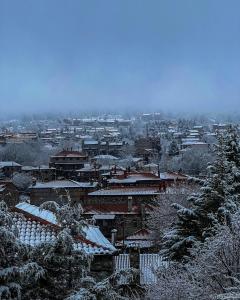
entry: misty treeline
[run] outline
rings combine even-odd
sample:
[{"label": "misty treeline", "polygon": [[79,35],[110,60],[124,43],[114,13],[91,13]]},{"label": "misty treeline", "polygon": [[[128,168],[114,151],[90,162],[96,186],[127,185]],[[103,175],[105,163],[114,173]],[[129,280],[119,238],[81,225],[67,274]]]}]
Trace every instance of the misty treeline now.
[{"label": "misty treeline", "polygon": [[0,146],[0,160],[3,161],[13,161],[19,163],[19,164],[36,166],[41,165],[48,164],[49,160],[49,156],[53,154],[53,150],[47,149],[41,141],[31,141],[33,142],[14,143],[10,143],[4,146]]},{"label": "misty treeline", "polygon": [[169,263],[167,268],[160,268],[158,272],[158,279],[157,284],[150,287],[148,293],[148,299],[157,299],[162,300],[173,299],[226,299],[240,299],[240,199],[240,155],[239,136],[235,127],[229,126],[226,132],[218,135],[218,143],[214,146],[215,160],[208,167],[208,176],[202,180],[191,178],[190,189],[184,188],[185,199],[175,193],[170,209],[166,203],[165,199],[162,200],[163,210],[160,209],[161,201],[158,209],[150,216],[149,225],[155,232],[161,249],[160,253]]},{"label": "misty treeline", "polygon": [[39,139],[38,140],[19,143],[10,143],[6,145],[0,147],[0,161],[13,161],[23,165],[37,166],[44,165],[48,165],[50,156],[63,149],[80,148],[79,142],[76,146],[76,142],[69,140],[64,141],[53,147],[45,144]]},{"label": "misty treeline", "polygon": [[201,175],[205,176],[209,163],[213,162],[214,158],[214,154],[212,151],[208,151],[192,149],[190,148],[185,151],[180,155],[177,154],[173,155],[169,155],[169,153],[165,152],[163,153],[159,164],[162,171],[172,171],[179,172],[185,174],[197,176],[197,175]]}]

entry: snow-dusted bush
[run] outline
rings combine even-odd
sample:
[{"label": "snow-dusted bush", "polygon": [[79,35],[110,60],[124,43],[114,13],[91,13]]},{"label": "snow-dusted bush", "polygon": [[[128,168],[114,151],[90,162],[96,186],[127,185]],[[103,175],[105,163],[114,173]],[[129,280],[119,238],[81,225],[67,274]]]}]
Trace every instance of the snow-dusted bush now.
[{"label": "snow-dusted bush", "polygon": [[28,189],[28,188],[32,183],[32,178],[29,176],[25,174],[19,173],[15,173],[13,176],[13,183],[19,190],[23,190],[23,191]]},{"label": "snow-dusted bush", "polygon": [[[139,274],[138,270],[134,269],[126,269],[115,273],[109,277],[99,282],[95,282],[92,278],[87,278],[83,279],[82,284],[82,288],[78,291],[69,296],[66,300],[110,300],[108,299],[115,300],[128,300],[133,299],[137,300],[142,299],[145,291],[144,288],[139,285]],[[122,282],[122,278],[124,278],[124,285]]]}]

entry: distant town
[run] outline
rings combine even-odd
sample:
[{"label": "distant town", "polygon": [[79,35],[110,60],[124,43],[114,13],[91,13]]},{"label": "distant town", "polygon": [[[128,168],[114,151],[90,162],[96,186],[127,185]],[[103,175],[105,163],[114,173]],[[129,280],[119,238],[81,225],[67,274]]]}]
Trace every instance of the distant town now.
[{"label": "distant town", "polygon": [[226,134],[230,124],[217,122],[213,119],[204,119],[166,118],[160,113],[146,113],[132,116],[128,118],[112,115],[93,117],[2,121],[0,129],[0,197],[14,214],[14,221],[20,233],[18,239],[27,246],[32,247],[55,240],[61,226],[56,213],[51,209],[45,208],[44,203],[54,203],[60,207],[81,207],[85,235],[73,234],[75,246],[87,255],[95,256],[91,266],[91,273],[98,278],[103,278],[123,269],[134,268],[140,271],[139,284],[143,286],[157,283],[157,270],[165,267],[168,262],[160,253],[164,229],[169,228],[176,219],[172,205],[175,201],[186,205],[186,197],[199,190],[199,183],[208,177],[208,165],[216,159],[214,147],[220,134]]}]

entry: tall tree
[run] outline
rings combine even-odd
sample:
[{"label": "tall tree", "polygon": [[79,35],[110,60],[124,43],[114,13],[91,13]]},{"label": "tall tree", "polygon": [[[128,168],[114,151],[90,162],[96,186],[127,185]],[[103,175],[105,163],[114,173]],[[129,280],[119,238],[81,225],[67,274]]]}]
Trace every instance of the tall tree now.
[{"label": "tall tree", "polygon": [[190,255],[190,249],[196,241],[203,241],[215,232],[215,228],[217,224],[230,224],[230,215],[239,208],[239,193],[236,188],[235,178],[239,173],[238,158],[239,154],[238,139],[232,127],[228,129],[226,136],[219,135],[218,142],[215,149],[216,159],[213,165],[209,166],[209,173],[199,193],[193,195],[188,199],[191,205],[187,208],[177,204],[172,205],[177,209],[178,220],[165,235],[162,253],[172,259],[182,259]]},{"label": "tall tree", "polygon": [[164,300],[171,299],[175,300],[182,299],[196,300],[194,299],[205,300],[213,299],[226,300],[240,299],[240,276],[239,272],[240,264],[240,212],[238,209],[237,213],[233,214],[231,228],[227,225],[220,225],[217,229],[216,234],[206,239],[204,243],[199,243],[192,250],[193,254],[193,258],[186,263],[171,263],[168,268],[159,270],[158,275],[158,281],[156,285],[149,288],[149,294],[147,299],[153,299]]},{"label": "tall tree", "polygon": [[80,206],[71,206],[71,200],[69,196],[69,201],[67,205],[60,206],[54,201],[45,202],[41,207],[52,211],[56,216],[60,229],[56,239],[50,243],[44,243],[32,250],[31,255],[32,259],[38,263],[45,271],[45,276],[40,280],[40,284],[36,285],[29,289],[28,294],[25,298],[30,300],[37,296],[41,299],[64,299],[69,293],[73,292],[77,289],[81,288],[81,282],[84,277],[86,277],[89,269],[89,259],[84,252],[76,248],[76,240],[73,239],[79,235],[83,235],[82,227],[84,223],[82,219]]},{"label": "tall tree", "polygon": [[59,232],[59,233],[56,239],[53,243],[46,243],[39,246],[32,251],[31,256],[45,271],[45,276],[40,280],[39,284],[32,287],[25,296],[25,299],[63,299],[70,293],[81,287],[81,280],[87,275],[89,264],[88,258],[83,252],[76,249],[73,238],[68,230],[64,229]]}]

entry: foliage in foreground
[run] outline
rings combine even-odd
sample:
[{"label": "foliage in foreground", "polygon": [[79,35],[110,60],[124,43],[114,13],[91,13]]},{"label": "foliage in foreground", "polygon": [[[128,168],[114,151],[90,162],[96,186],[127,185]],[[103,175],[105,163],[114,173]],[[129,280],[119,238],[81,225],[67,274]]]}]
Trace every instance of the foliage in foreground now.
[{"label": "foliage in foreground", "polygon": [[181,299],[185,299],[192,300],[197,299],[205,300],[214,299],[221,300],[240,299],[240,275],[239,271],[240,267],[240,210],[232,216],[232,222],[231,227],[225,225],[219,226],[215,236],[207,238],[204,243],[196,245],[192,250],[192,259],[185,263],[172,262],[168,268],[159,272],[157,285],[151,287],[148,292],[148,299],[165,300],[170,299],[174,300]]}]

